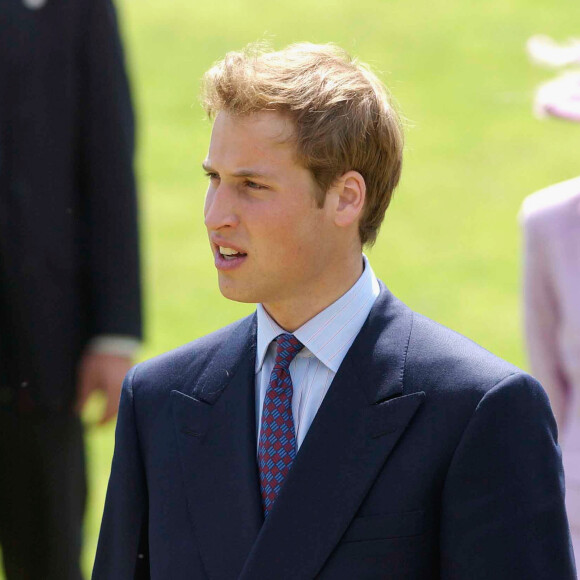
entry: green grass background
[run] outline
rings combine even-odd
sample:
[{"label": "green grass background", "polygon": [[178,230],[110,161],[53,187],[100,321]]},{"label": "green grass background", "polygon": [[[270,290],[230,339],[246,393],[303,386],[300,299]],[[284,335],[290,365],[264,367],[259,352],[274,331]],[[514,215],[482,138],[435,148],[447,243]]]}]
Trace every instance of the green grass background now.
[{"label": "green grass background", "polygon": [[[374,270],[400,298],[415,309],[463,333],[510,361],[525,367],[519,306],[520,244],[516,214],[523,198],[536,189],[579,175],[580,126],[558,121],[538,121],[532,117],[531,106],[536,85],[554,74],[529,65],[523,45],[530,35],[543,32],[560,39],[579,34],[580,4],[575,0],[448,0],[439,3],[425,0],[281,0],[275,3],[256,0],[225,0],[215,3],[186,0],[118,0],[118,5],[139,120],[139,167],[147,336],[140,358],[148,358],[207,333],[251,311],[251,306],[227,302],[217,291],[216,277],[202,222],[202,208],[206,183],[200,164],[204,157],[211,128],[198,104],[199,80],[205,70],[226,52],[267,37],[278,49],[294,41],[336,42],[372,66],[391,89],[408,123],[403,176],[376,245],[369,254]],[[90,499],[85,532],[84,567],[88,576],[92,567],[113,447],[114,427],[89,428],[87,441],[90,464]]]}]

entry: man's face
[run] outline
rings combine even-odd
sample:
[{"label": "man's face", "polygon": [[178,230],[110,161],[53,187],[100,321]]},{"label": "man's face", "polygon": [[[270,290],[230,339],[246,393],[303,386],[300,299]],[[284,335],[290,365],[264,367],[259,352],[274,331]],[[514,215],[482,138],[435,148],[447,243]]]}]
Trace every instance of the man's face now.
[{"label": "man's face", "polygon": [[333,242],[336,232],[331,212],[327,207],[318,208],[315,199],[316,186],[310,172],[296,162],[295,147],[291,139],[293,128],[290,121],[278,113],[265,111],[241,117],[220,111],[214,123],[208,156],[204,164],[210,180],[205,203],[205,221],[218,272],[220,290],[226,298],[243,302],[262,302],[274,316],[277,308],[300,307],[301,301],[308,298],[309,293],[324,290],[325,272],[332,260]]}]

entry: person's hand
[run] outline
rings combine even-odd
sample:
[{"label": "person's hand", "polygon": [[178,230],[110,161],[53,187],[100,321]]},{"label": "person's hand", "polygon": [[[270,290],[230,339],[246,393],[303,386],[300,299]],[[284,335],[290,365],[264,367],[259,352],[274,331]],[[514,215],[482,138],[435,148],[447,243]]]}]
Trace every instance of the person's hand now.
[{"label": "person's hand", "polygon": [[77,412],[81,413],[93,392],[100,391],[105,396],[106,402],[104,410],[98,424],[103,425],[116,416],[118,409],[123,379],[134,363],[130,357],[88,352],[83,355],[80,363],[78,373],[78,390],[75,408]]}]

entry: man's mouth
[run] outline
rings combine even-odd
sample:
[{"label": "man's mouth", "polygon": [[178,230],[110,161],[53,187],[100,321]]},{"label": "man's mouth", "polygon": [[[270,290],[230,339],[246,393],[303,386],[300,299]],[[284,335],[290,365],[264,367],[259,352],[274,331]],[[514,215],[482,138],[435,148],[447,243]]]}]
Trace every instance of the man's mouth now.
[{"label": "man's mouth", "polygon": [[233,259],[246,256],[247,254],[238,251],[231,248],[220,246],[219,247],[219,252],[224,259],[229,260],[233,260]]}]

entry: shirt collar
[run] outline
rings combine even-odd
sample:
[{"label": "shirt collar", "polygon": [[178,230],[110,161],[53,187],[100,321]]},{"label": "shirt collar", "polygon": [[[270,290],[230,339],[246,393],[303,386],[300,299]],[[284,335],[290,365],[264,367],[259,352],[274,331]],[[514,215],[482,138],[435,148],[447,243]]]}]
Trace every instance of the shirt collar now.
[{"label": "shirt collar", "polygon": [[[356,283],[341,297],[299,328],[293,334],[306,347],[298,356],[315,356],[336,374],[345,355],[365,321],[380,291],[378,281],[365,255],[363,254],[364,270]],[[278,335],[287,332],[275,322],[262,305],[257,304],[257,344],[256,373],[260,371],[269,346]]]}]

